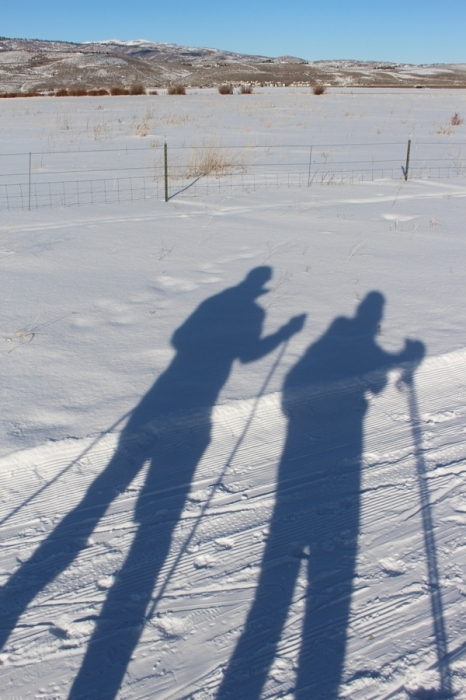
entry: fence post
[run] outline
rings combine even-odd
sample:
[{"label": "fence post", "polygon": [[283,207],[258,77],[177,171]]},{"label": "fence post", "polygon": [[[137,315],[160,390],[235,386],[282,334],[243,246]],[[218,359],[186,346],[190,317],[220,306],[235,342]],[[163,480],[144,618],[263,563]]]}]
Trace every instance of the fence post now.
[{"label": "fence post", "polygon": [[410,159],[411,139],[410,137],[408,141],[407,151],[406,162],[405,173],[405,177],[404,178],[406,182],[408,179],[409,163]]},{"label": "fence post", "polygon": [[29,152],[29,160],[28,181],[28,209],[30,212],[31,206],[31,152]]},{"label": "fence post", "polygon": [[310,185],[311,165],[312,159],[312,145],[310,148],[309,162],[308,175],[308,188]]},{"label": "fence post", "polygon": [[165,139],[164,144],[164,169],[165,191],[165,202],[169,202],[168,189],[168,151],[167,142]]}]

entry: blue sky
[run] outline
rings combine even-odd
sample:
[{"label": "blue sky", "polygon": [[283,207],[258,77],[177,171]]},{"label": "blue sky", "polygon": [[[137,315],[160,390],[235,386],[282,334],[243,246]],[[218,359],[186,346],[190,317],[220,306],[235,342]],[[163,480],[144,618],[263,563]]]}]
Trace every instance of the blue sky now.
[{"label": "blue sky", "polygon": [[144,39],[195,46],[208,46],[240,52],[276,56],[288,54],[311,60],[347,58],[419,63],[448,62],[466,62],[466,0],[450,0],[445,4],[436,0],[295,0],[260,2],[253,0],[176,0],[73,0],[3,0],[0,16],[0,36],[57,39],[79,42],[113,38],[126,39]]}]

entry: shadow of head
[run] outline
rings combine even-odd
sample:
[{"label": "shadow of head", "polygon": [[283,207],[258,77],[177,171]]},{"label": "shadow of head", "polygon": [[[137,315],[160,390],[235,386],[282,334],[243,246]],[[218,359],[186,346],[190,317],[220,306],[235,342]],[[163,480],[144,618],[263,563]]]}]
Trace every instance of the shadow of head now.
[{"label": "shadow of head", "polygon": [[254,298],[267,293],[271,291],[263,286],[272,278],[272,268],[268,266],[260,266],[251,270],[247,275],[243,282],[240,284],[246,296]]},{"label": "shadow of head", "polygon": [[382,319],[385,302],[385,298],[379,291],[372,291],[366,295],[357,308],[356,312],[355,321],[363,334],[373,336],[379,331],[380,323]]}]

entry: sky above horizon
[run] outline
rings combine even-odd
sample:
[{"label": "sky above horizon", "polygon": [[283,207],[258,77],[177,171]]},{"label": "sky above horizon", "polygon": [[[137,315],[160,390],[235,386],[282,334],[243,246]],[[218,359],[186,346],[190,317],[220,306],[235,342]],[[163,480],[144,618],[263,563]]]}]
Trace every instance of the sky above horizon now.
[{"label": "sky above horizon", "polygon": [[285,3],[272,0],[265,2],[238,0],[234,3],[205,0],[196,3],[183,0],[173,3],[155,0],[81,0],[78,4],[56,0],[23,0],[17,3],[5,3],[1,11],[0,36],[14,38],[31,38],[83,42],[117,38],[121,40],[142,39],[191,46],[206,46],[237,52],[270,56],[293,55],[309,60],[350,59],[418,63],[466,63],[466,0],[451,0],[446,6],[435,0],[330,0],[289,0]]}]

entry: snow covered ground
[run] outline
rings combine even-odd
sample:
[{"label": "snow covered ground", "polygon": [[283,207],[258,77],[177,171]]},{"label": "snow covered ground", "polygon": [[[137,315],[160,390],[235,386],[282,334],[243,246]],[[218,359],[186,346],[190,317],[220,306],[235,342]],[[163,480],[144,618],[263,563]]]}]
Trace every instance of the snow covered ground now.
[{"label": "snow covered ground", "polygon": [[[1,303],[1,543],[1,698],[56,699],[330,699],[466,697],[466,328],[464,310],[466,177],[404,181],[402,177],[363,183],[176,198],[166,203],[150,199],[129,203],[0,213]],[[454,111],[466,116],[465,92],[331,93],[320,98],[292,89],[226,98],[209,93],[154,98],[148,140],[166,137],[174,144],[198,143],[205,134],[226,144],[323,143],[406,140],[410,132],[425,145],[443,143],[461,158],[466,146],[465,126],[446,128]],[[1,114],[1,152],[102,148],[92,124],[106,122],[105,147],[143,142],[133,126],[147,111],[146,98],[3,100]]]}]

